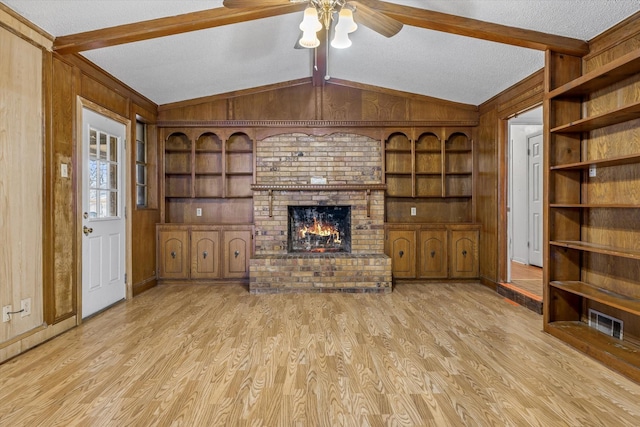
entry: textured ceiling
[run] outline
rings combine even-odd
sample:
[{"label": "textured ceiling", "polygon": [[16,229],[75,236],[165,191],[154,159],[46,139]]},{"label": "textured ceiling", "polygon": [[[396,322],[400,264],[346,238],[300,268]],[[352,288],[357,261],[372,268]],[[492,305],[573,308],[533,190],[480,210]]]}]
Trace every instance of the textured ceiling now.
[{"label": "textured ceiling", "polygon": [[[83,52],[85,57],[156,103],[162,104],[303,78],[312,76],[313,50],[294,50],[293,46],[298,36],[301,13],[287,15]],[[329,49],[328,73],[329,77],[477,105],[543,67],[544,52],[406,26],[394,37],[387,39],[361,25],[351,36],[353,46],[345,50]],[[485,21],[579,39],[588,40],[640,10],[639,0],[390,0],[388,2],[458,15]],[[59,36],[223,6],[221,0],[82,0],[3,0],[5,4],[53,36]]]}]

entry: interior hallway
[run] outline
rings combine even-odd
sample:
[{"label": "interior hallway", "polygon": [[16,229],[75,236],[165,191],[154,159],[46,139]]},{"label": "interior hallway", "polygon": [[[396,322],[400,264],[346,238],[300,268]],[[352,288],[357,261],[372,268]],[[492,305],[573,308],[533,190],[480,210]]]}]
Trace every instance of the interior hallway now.
[{"label": "interior hallway", "polygon": [[491,290],[476,283],[397,284],[392,294],[283,294],[251,295],[241,286],[161,285],[92,318],[82,325],[0,366],[0,425],[183,425],[322,426],[339,425],[458,426],[462,425],[637,426],[640,419],[640,386],[542,332],[542,318],[525,308],[511,304]]}]

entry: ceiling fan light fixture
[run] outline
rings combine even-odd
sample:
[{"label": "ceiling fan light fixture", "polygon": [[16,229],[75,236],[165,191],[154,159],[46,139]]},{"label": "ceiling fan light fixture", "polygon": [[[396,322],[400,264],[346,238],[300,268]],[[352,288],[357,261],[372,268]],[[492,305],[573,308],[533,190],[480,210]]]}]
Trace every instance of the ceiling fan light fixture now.
[{"label": "ceiling fan light fixture", "polygon": [[330,45],[335,48],[342,49],[350,47],[352,43],[348,36],[349,32],[346,29],[346,27],[341,27],[338,25],[335,29],[334,37]]},{"label": "ceiling fan light fixture", "polygon": [[337,25],[336,30],[340,27],[346,27],[346,33],[352,33],[357,30],[358,26],[353,18],[353,14],[352,10],[344,6],[340,11]]},{"label": "ceiling fan light fixture", "polygon": [[322,25],[318,17],[318,13],[315,7],[309,6],[304,11],[303,19],[299,27],[303,32],[316,33],[322,29]]},{"label": "ceiling fan light fixture", "polygon": [[320,41],[317,36],[315,31],[303,31],[303,35],[299,41],[299,45],[305,48],[309,48],[309,49],[318,47],[320,43]]}]

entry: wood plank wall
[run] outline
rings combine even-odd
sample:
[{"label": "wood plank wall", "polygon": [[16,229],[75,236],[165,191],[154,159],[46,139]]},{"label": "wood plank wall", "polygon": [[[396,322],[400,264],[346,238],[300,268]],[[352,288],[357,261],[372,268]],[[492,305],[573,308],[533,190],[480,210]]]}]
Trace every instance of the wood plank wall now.
[{"label": "wood plank wall", "polygon": [[542,103],[544,92],[542,69],[517,84],[497,95],[480,106],[480,123],[478,131],[478,144],[477,219],[482,225],[480,241],[480,275],[484,284],[494,288],[500,281],[506,279],[507,241],[506,213],[507,193],[507,173],[508,149],[507,120],[514,115]]},{"label": "wood plank wall", "polygon": [[285,83],[291,86],[280,84],[158,106],[158,122],[247,120],[256,121],[284,120],[296,121],[319,120],[333,121],[402,122],[406,123],[427,121],[441,124],[456,123],[476,124],[478,119],[477,106],[457,103],[439,99],[333,79],[321,87],[313,87],[310,79],[303,79]]},{"label": "wood plank wall", "polygon": [[[51,52],[52,38],[0,3],[0,30],[7,31],[12,39],[20,40],[6,64],[18,64],[33,57],[34,47],[42,77],[38,77],[42,82],[38,105],[28,111],[13,111],[11,118],[15,124],[25,123],[39,135],[28,138],[40,142],[42,155],[35,157],[43,163],[30,162],[43,175],[42,188],[33,185],[18,194],[36,191],[41,204],[40,210],[34,210],[37,220],[24,214],[20,224],[11,224],[11,230],[31,230],[39,235],[40,247],[30,259],[42,268],[31,268],[32,272],[39,275],[32,305],[33,315],[23,319],[39,319],[38,324],[26,329],[14,328],[0,337],[0,362],[54,336],[75,325],[77,321],[77,265],[79,233],[76,204],[77,143],[76,138],[77,96],[82,97],[130,120],[134,123],[138,115],[150,125],[149,141],[152,149],[157,150],[155,126],[157,106],[79,56],[61,56]],[[134,291],[155,284],[155,223],[159,221],[158,196],[152,193],[152,208],[141,211],[131,208],[135,264],[131,279]],[[62,164],[68,167],[68,177],[61,177]],[[33,115],[40,107],[43,111],[42,120]],[[21,290],[12,285],[5,292],[15,293]],[[2,75],[0,81],[6,81],[7,70],[1,68]],[[30,94],[25,92],[19,99],[29,99]],[[154,151],[151,157],[156,160],[158,154]],[[126,139],[135,140],[133,133]],[[134,156],[135,150],[128,150],[130,155]],[[129,201],[129,206],[135,206],[135,201]]]}]

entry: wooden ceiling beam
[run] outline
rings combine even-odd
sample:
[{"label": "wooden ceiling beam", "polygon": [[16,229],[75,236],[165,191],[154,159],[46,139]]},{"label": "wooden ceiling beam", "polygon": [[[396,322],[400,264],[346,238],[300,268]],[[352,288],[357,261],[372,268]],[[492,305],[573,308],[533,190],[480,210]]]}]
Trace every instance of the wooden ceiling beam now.
[{"label": "wooden ceiling beam", "polygon": [[[288,5],[272,7],[257,7],[253,9],[234,9],[222,8],[210,9],[186,14],[140,22],[58,37],[54,41],[53,50],[61,54],[67,54],[156,38],[225,25],[297,12],[303,10],[307,3],[293,3]],[[543,51],[548,49],[561,53],[579,56],[583,56],[589,52],[588,43],[581,40],[513,27],[417,8],[393,4],[380,1],[358,0],[364,4],[380,11],[406,25],[449,33]]]},{"label": "wooden ceiling beam", "polygon": [[429,10],[377,1],[359,0],[361,2],[382,12],[386,15],[407,25],[490,41],[516,46],[545,51],[548,49],[560,53],[578,56],[583,56],[589,52],[589,46],[587,42],[582,40],[535,31],[502,25]]},{"label": "wooden ceiling beam", "polygon": [[237,23],[302,11],[307,4],[293,3],[288,5],[274,7],[249,9],[239,9],[217,8],[194,12],[175,16],[156,19],[63,36],[57,37],[53,44],[53,50],[61,54],[68,54],[151,39]]}]

